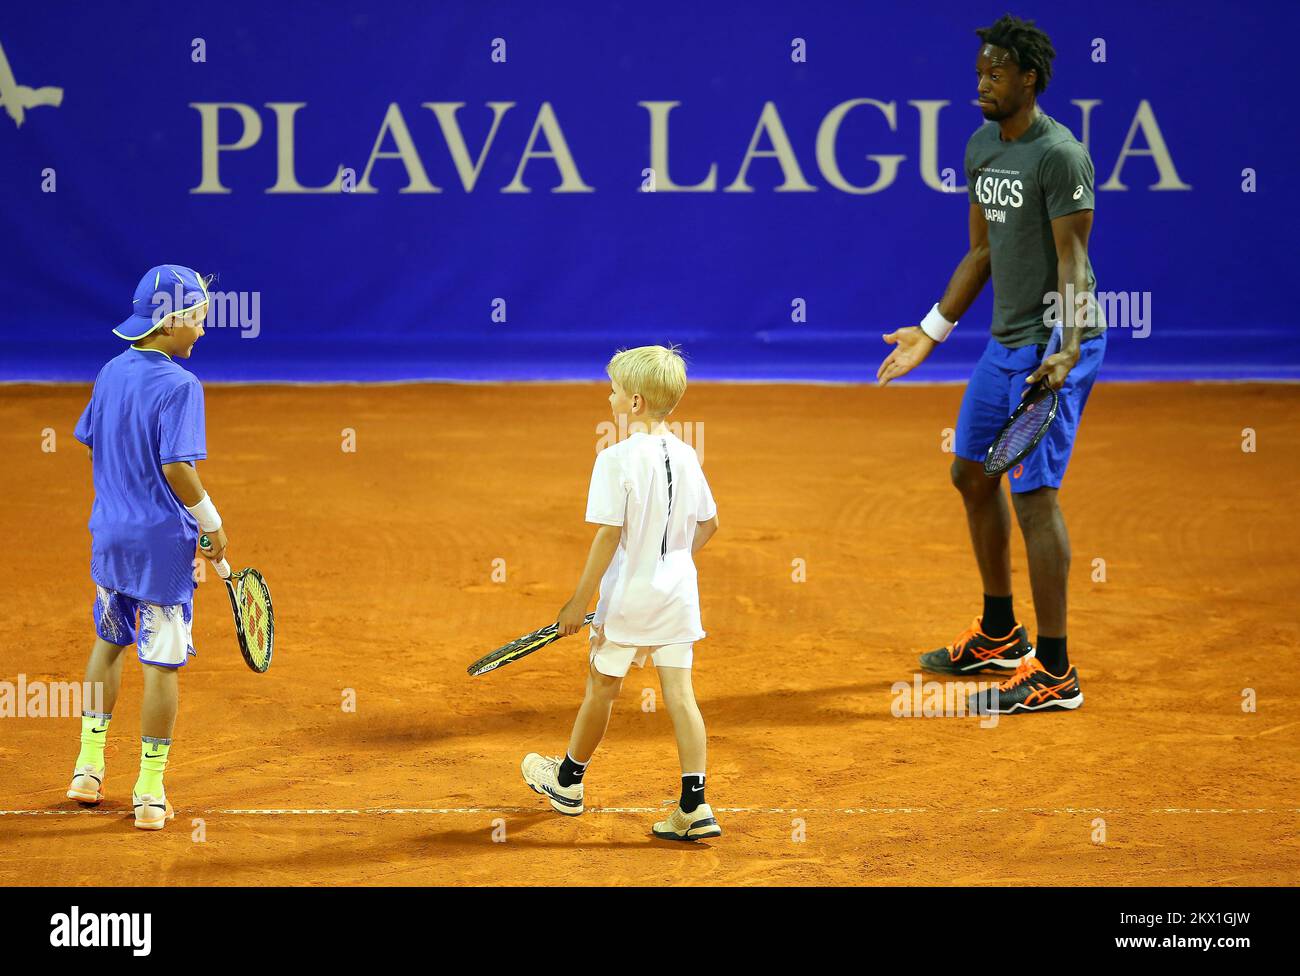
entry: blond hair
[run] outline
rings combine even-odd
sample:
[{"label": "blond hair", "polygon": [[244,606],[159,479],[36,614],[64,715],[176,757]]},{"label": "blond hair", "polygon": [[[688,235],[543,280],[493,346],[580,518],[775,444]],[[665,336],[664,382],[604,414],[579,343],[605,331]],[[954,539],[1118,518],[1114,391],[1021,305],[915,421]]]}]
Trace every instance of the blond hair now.
[{"label": "blond hair", "polygon": [[640,394],[645,401],[649,414],[657,418],[666,417],[677,405],[687,388],[686,365],[676,346],[649,345],[619,351],[609,361],[605,372],[629,395]]}]

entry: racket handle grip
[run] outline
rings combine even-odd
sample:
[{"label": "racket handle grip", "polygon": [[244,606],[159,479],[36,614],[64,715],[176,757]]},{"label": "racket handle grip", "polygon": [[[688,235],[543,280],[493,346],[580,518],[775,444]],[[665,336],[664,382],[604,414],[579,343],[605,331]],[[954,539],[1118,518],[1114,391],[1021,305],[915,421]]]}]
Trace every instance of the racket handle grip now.
[{"label": "racket handle grip", "polygon": [[[212,563],[219,576],[224,580],[229,579],[231,575],[231,571],[228,562],[223,558],[220,560],[214,560]],[[201,548],[207,548],[210,544],[210,540],[207,534],[200,535],[199,543]]]}]

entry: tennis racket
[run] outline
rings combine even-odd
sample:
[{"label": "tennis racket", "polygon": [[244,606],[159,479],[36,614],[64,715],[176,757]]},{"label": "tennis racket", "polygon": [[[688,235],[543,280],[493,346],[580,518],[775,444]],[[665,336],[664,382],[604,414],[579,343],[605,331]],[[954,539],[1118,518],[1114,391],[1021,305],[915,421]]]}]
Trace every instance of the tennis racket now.
[{"label": "tennis racket", "polygon": [[[501,646],[468,666],[467,673],[471,676],[479,676],[524,657],[559,639],[558,624],[553,623]],[[590,613],[585,616],[584,625],[589,625],[594,618],[595,613]]]},{"label": "tennis racket", "polygon": [[[1056,418],[1059,402],[1059,394],[1041,379],[1029,387],[1016,409],[1002,428],[987,451],[983,466],[987,477],[997,477],[1017,465],[1037,447]],[[1061,325],[1053,328],[1040,362],[1060,349],[1063,337]]]},{"label": "tennis racket", "polygon": [[1057,392],[1046,385],[1045,380],[1040,380],[1031,386],[986,453],[983,466],[986,476],[995,477],[1009,470],[1019,463],[1037,447],[1057,416],[1059,398]]},{"label": "tennis racket", "polygon": [[[272,602],[266,582],[256,569],[248,568],[233,573],[225,558],[213,562],[214,569],[225,583],[230,600],[239,647],[242,655],[249,668],[258,673],[265,673],[271,664],[274,642],[274,622]],[[200,540],[201,547],[207,548],[211,541],[205,534]]]}]

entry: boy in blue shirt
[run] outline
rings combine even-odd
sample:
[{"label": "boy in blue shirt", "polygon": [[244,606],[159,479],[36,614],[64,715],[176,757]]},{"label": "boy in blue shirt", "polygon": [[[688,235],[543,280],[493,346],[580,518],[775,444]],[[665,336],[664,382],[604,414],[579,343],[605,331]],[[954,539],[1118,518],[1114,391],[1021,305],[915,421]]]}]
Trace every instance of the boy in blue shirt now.
[{"label": "boy in blue shirt", "polygon": [[134,644],[145,668],[141,716],[142,758],[133,796],[136,828],[158,830],[175,815],[162,787],[177,709],[178,671],[195,652],[192,645],[193,561],[200,530],[211,538],[211,548],[202,551],[211,559],[221,559],[228,543],[218,514],[201,483],[193,463],[206,457],[203,389],[197,378],[175,361],[189,358],[209,309],[208,283],[189,268],[167,264],[149,270],[136,288],[132,315],[113,332],[132,345],[102,368],[74,435],[90,449],[95,495],[89,526],[92,537],[91,575],[97,589],[93,613],[97,636],[88,661],[84,680],[102,685],[105,713],[83,712],[81,749],[67,797],[92,805],[103,799],[104,746],[120,684],[124,648]]}]

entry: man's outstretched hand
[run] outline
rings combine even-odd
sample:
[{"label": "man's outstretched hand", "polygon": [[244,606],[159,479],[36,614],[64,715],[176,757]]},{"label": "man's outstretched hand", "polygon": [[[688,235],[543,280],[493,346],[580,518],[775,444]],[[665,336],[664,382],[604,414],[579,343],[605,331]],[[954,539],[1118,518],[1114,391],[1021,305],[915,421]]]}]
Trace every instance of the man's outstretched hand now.
[{"label": "man's outstretched hand", "polygon": [[892,380],[905,375],[926,359],[937,343],[916,326],[900,328],[882,337],[885,342],[895,347],[882,363],[877,372],[878,385],[883,386]]}]

